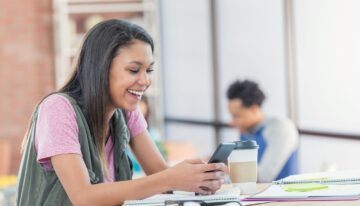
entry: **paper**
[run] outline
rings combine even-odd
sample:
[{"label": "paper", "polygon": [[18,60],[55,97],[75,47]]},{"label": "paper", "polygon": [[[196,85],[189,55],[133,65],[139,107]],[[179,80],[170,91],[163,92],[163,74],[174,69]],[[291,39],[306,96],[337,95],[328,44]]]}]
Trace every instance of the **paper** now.
[{"label": "paper", "polygon": [[264,191],[253,196],[243,199],[243,201],[289,201],[312,200],[356,200],[360,198],[360,185],[356,185],[357,187],[346,185],[332,185],[328,188],[323,190],[319,190],[303,192],[288,192],[283,190],[281,186],[277,185],[272,185]]},{"label": "paper", "polygon": [[360,184],[360,172],[359,170],[356,170],[352,171],[340,171],[336,172],[316,173],[310,173],[306,174],[294,175],[287,177],[282,180],[276,181],[274,182],[282,183],[280,182],[287,183],[303,183],[310,182],[328,184]]},{"label": "paper", "polygon": [[239,201],[240,197],[240,190],[236,187],[225,187],[224,189],[220,190],[213,195],[199,196],[195,196],[195,193],[190,192],[178,191],[174,191],[174,194],[160,194],[152,196],[143,200],[128,200],[124,202],[124,206],[146,205],[157,206],[163,206],[165,201],[170,200],[202,200],[208,202],[221,202],[230,201],[228,202],[235,201]]},{"label": "paper", "polygon": [[305,180],[339,179],[356,179],[360,178],[360,171],[344,171],[340,172],[322,173],[317,173],[296,175],[290,176],[284,179],[284,181],[291,181],[295,180],[303,183],[299,184],[274,184],[272,185],[264,191],[250,197],[242,199],[244,201],[300,201],[325,200],[355,200],[360,199],[360,184],[353,183],[351,184],[328,184],[330,183],[322,184],[308,183],[304,184]]},{"label": "paper", "polygon": [[257,205],[272,202],[270,201],[251,201],[247,202],[241,202],[241,205],[244,206],[253,205]]}]

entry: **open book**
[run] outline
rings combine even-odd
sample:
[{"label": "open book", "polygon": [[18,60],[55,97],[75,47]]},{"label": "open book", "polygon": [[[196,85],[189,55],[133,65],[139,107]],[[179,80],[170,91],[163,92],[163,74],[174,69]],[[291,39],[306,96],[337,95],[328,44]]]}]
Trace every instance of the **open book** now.
[{"label": "open book", "polygon": [[200,200],[204,201],[208,203],[217,203],[217,202],[221,203],[228,202],[239,201],[240,197],[240,191],[238,188],[234,187],[229,187],[222,190],[220,190],[213,195],[200,196],[196,196],[195,193],[179,191],[175,191],[174,194],[160,194],[141,200],[128,200],[124,202],[123,206],[134,206],[138,205],[151,206],[164,206],[166,200]]},{"label": "open book", "polygon": [[[360,171],[350,171],[346,172],[324,173],[318,173],[298,175],[290,176],[280,181],[273,184],[264,191],[244,199],[241,201],[306,201],[323,200],[355,200],[360,199],[360,185],[357,179],[360,179]],[[288,190],[289,184],[293,184],[294,190]],[[339,184],[340,180],[342,180],[342,184]],[[329,180],[325,182],[324,180]],[[302,188],[305,190],[300,190]]]}]

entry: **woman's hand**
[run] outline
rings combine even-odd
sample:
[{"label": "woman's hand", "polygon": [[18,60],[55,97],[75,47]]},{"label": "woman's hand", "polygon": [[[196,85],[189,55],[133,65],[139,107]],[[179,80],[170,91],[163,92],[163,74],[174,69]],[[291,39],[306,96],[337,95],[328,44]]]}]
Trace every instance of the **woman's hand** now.
[{"label": "woman's hand", "polygon": [[206,195],[215,193],[221,186],[224,182],[224,176],[227,169],[223,163],[215,163],[209,164],[205,163],[199,159],[192,159],[190,160],[186,160],[168,169],[163,172],[167,173],[168,180],[166,180],[171,186],[175,190],[181,190],[186,191],[195,192],[202,195]]}]

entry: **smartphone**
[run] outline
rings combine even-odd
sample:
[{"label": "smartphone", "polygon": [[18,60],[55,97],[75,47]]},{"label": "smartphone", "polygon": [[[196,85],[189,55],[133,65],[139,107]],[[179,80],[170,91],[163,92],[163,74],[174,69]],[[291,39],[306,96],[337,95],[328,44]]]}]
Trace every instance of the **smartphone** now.
[{"label": "smartphone", "polygon": [[[235,149],[236,145],[235,143],[223,143],[219,144],[215,151],[209,160],[208,163],[218,163],[223,162],[221,163],[226,163],[227,161],[228,156],[229,156],[233,149]],[[209,189],[205,187],[200,187],[205,190],[209,190]],[[215,170],[213,171],[206,171],[209,172],[215,172]],[[196,195],[198,195],[197,192]]]},{"label": "smartphone", "polygon": [[218,162],[226,163],[228,157],[232,151],[236,146],[236,144],[231,142],[232,143],[221,143],[217,148],[213,154],[208,162],[209,163],[220,163]]}]

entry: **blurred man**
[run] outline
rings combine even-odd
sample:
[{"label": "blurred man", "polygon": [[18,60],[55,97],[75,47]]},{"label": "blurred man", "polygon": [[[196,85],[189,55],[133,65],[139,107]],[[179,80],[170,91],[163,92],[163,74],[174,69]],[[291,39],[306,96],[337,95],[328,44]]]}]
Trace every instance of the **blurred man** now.
[{"label": "blurred man", "polygon": [[258,182],[270,182],[298,172],[298,166],[297,149],[299,141],[297,129],[291,121],[287,119],[273,118],[266,118],[261,106],[265,98],[264,94],[256,83],[248,80],[243,81],[237,81],[230,85],[227,92],[228,103],[228,107],[232,117],[231,125],[239,130],[241,134],[240,139],[245,140],[249,139],[254,140],[259,144],[258,163]]}]

